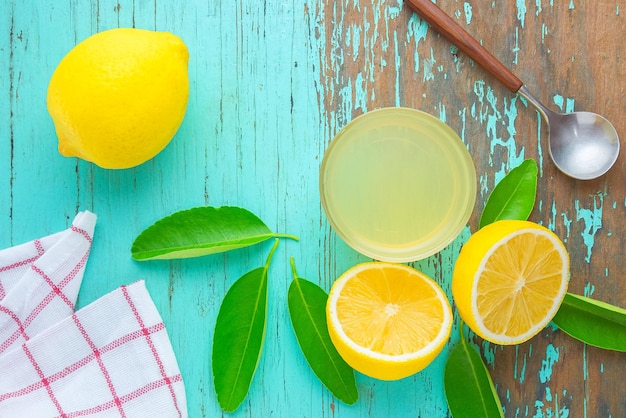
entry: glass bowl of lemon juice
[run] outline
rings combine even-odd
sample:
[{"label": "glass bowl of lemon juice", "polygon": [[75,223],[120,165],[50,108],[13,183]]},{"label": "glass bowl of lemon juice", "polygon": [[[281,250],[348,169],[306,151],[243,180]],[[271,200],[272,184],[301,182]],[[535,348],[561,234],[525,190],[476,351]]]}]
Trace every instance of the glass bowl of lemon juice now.
[{"label": "glass bowl of lemon juice", "polygon": [[428,257],[440,251],[455,239],[467,224],[476,200],[476,171],[467,147],[448,125],[428,113],[404,107],[390,107],[367,112],[348,123],[333,139],[325,152],[320,171],[320,189],[322,205],[332,228],[351,247],[362,254],[377,260],[395,262],[411,262]]}]

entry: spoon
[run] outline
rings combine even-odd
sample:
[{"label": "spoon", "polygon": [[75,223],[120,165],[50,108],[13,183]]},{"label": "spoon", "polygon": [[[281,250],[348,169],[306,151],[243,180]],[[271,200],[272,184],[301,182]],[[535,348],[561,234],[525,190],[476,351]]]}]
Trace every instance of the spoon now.
[{"label": "spoon", "polygon": [[575,179],[588,180],[598,178],[607,172],[617,160],[620,146],[618,134],[609,121],[600,115],[588,112],[576,112],[561,114],[550,110],[528,92],[524,83],[469,34],[430,0],[405,0],[406,4],[445,38],[460,49],[499,81],[510,91],[522,95],[537,109],[547,122],[548,128],[548,142],[550,155],[557,168],[565,174]]}]

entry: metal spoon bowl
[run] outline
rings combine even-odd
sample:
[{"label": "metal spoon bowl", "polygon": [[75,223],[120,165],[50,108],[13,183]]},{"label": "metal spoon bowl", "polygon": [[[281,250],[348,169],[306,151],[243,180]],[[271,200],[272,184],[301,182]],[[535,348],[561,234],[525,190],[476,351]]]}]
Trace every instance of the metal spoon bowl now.
[{"label": "metal spoon bowl", "polygon": [[620,144],[617,132],[608,120],[599,115],[589,112],[575,112],[564,114],[551,111],[529,94],[523,85],[517,92],[527,98],[529,102],[537,108],[546,120],[549,128],[549,149],[552,160],[561,171],[576,179],[587,180],[594,179],[603,175],[612,167],[618,156]]},{"label": "metal spoon bowl", "polygon": [[543,116],[548,126],[549,150],[550,155],[557,168],[565,174],[575,179],[590,180],[604,175],[615,163],[619,154],[620,143],[618,133],[610,122],[602,116],[589,112],[557,113],[547,108],[530,94],[521,80],[517,77],[478,42],[430,0],[406,0],[406,4],[444,37],[451,42],[492,75],[513,93],[518,93],[526,98]]}]

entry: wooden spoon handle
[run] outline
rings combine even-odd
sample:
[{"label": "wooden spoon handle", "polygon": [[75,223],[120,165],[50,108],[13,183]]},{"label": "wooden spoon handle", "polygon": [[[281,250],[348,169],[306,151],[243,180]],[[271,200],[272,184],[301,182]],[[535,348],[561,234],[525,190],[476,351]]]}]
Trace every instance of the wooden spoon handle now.
[{"label": "wooden spoon handle", "polygon": [[404,0],[407,5],[445,38],[460,49],[504,85],[511,92],[516,93],[524,83],[517,77],[475,39],[446,14],[430,0]]}]

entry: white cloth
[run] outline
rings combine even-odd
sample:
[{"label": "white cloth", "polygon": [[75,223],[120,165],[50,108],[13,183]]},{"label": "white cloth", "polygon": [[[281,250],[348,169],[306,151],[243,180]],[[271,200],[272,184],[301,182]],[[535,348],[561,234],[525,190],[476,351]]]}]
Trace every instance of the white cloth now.
[{"label": "white cloth", "polygon": [[187,417],[187,411],[183,381],[164,325],[143,281],[120,287],[74,313],[74,306],[91,246],[96,217],[90,211],[77,214],[71,227],[59,233],[0,251],[0,417],[152,417]]}]

